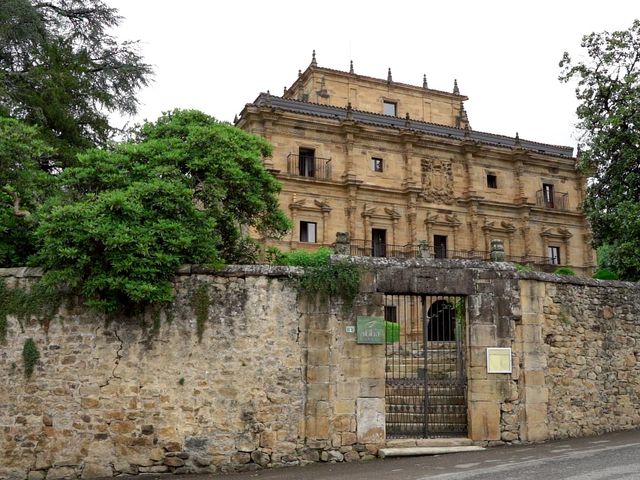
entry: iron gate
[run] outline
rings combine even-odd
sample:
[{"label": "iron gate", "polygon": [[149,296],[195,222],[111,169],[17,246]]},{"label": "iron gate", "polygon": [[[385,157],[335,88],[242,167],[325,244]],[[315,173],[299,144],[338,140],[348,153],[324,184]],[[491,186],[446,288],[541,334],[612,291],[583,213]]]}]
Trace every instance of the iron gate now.
[{"label": "iron gate", "polygon": [[464,363],[465,313],[465,296],[403,295],[385,295],[386,361],[386,380],[385,384],[387,437],[427,438],[432,437],[465,436],[467,432],[466,379]]}]

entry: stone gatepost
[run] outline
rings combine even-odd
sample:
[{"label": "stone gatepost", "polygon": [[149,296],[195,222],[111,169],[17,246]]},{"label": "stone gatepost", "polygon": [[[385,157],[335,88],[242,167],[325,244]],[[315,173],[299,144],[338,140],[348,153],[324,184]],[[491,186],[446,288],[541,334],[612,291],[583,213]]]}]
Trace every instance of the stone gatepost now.
[{"label": "stone gatepost", "polygon": [[351,255],[350,248],[350,238],[348,232],[337,232],[336,235],[335,250],[335,254],[340,255]]},{"label": "stone gatepost", "polygon": [[425,240],[421,240],[419,241],[418,250],[418,257],[424,259],[430,258],[429,243]]},{"label": "stone gatepost", "polygon": [[491,261],[496,262],[505,262],[504,244],[502,240],[498,239],[491,239],[491,248],[490,255]]}]

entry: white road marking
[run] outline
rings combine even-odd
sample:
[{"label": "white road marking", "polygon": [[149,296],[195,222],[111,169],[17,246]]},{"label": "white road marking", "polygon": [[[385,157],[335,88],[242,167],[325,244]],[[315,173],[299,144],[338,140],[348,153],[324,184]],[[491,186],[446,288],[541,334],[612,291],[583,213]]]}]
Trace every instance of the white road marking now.
[{"label": "white road marking", "polygon": [[[477,476],[485,474],[493,473],[497,471],[507,471],[517,466],[534,465],[565,460],[568,459],[576,459],[585,458],[594,454],[609,451],[622,449],[636,446],[640,446],[640,443],[632,443],[623,445],[597,448],[590,448],[582,450],[570,451],[554,456],[548,457],[543,457],[535,459],[517,462],[511,461],[505,464],[482,468],[471,471],[441,474],[433,476],[427,476],[421,477],[416,480],[427,480],[438,479],[442,480],[451,479],[460,480],[471,479]],[[603,479],[606,477],[593,477],[593,480]],[[597,474],[597,471],[592,474]]]}]

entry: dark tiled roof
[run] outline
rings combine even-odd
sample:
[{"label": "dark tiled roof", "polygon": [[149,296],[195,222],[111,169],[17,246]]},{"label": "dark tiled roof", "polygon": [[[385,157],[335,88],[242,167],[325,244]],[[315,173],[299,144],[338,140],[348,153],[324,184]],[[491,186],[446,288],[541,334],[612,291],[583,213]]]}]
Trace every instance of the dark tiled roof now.
[{"label": "dark tiled roof", "polygon": [[[466,132],[470,140],[483,144],[512,148],[516,147],[516,138],[471,130],[467,132],[463,129],[410,119],[407,127],[407,119],[356,110],[351,110],[351,118],[355,121],[367,124],[395,128],[408,128],[414,131],[452,139],[464,140]],[[342,120],[347,119],[347,109],[339,107],[318,104],[290,99],[286,99],[268,94],[263,93],[254,102],[254,106],[269,106],[291,112],[327,118]],[[519,139],[520,147],[535,152],[560,157],[573,158],[573,147],[552,145]]]}]

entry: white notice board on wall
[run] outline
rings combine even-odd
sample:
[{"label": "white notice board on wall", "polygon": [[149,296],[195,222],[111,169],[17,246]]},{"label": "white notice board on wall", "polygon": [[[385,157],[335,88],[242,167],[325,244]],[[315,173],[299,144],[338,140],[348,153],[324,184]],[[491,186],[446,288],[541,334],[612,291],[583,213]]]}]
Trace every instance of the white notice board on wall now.
[{"label": "white notice board on wall", "polygon": [[512,373],[512,365],[511,348],[487,348],[487,373]]}]

